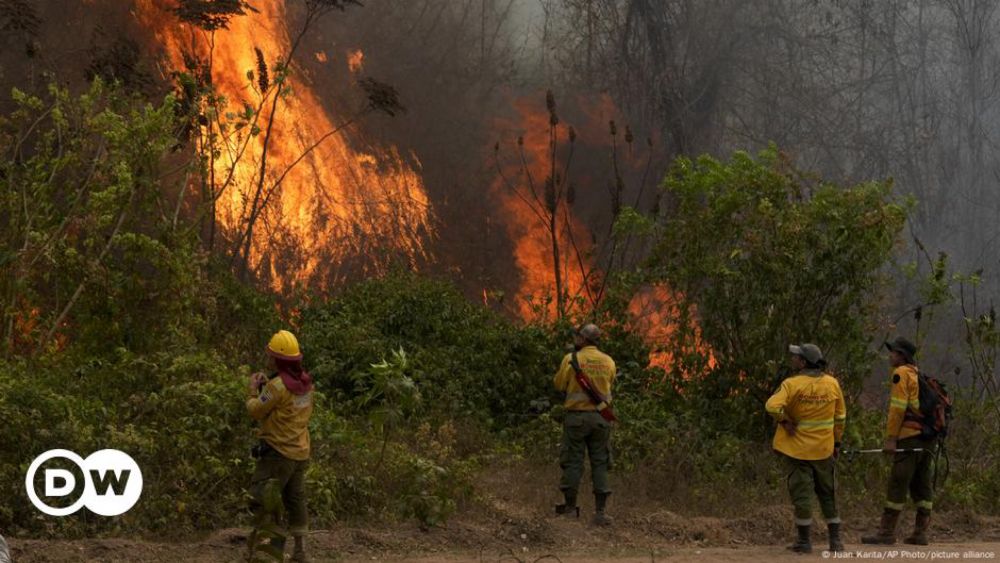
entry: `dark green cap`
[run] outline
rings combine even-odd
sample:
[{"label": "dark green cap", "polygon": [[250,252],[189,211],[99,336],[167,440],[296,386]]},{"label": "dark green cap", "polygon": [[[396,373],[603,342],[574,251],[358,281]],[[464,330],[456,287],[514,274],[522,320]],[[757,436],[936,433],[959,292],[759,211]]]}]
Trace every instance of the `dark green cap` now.
[{"label": "dark green cap", "polygon": [[887,349],[891,351],[895,351],[901,353],[910,363],[914,362],[917,347],[911,342],[903,337],[899,336],[890,342],[886,341],[884,344]]}]

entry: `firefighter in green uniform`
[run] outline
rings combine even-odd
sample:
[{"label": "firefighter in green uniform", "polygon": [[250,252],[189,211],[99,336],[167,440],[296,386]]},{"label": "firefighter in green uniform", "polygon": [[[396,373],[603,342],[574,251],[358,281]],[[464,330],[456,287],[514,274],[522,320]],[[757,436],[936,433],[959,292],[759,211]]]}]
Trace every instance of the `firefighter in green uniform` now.
[{"label": "firefighter in green uniform", "polygon": [[[261,531],[275,525],[275,515],[280,510],[279,503],[283,503],[289,532],[294,538],[295,543],[292,561],[299,563],[308,561],[303,544],[308,523],[305,490],[305,476],[309,461],[311,448],[308,424],[313,408],[312,394],[313,386],[311,377],[302,367],[302,356],[298,342],[292,333],[282,330],[273,336],[266,348],[273,374],[254,373],[249,379],[246,406],[251,417],[260,423],[258,434],[261,442],[253,449],[257,464],[251,483],[251,507],[254,512],[254,529],[249,538],[249,558],[253,558]],[[284,535],[277,535],[262,549],[279,558],[283,557]]]},{"label": "firefighter in green uniform", "polygon": [[[891,386],[884,451],[894,459],[888,485],[888,493],[878,532],[874,535],[862,537],[862,543],[889,545],[896,543],[895,530],[908,493],[917,507],[915,526],[913,534],[904,540],[906,544],[928,545],[927,531],[933,506],[934,480],[934,464],[933,453],[936,447],[936,438],[922,439],[918,370],[915,360],[917,349],[913,343],[902,337],[898,337],[891,342],[884,343],[890,352],[890,362],[893,368],[890,382]],[[896,450],[912,450],[903,452]]]},{"label": "firefighter in green uniform", "polygon": [[766,402],[766,411],[779,423],[773,441],[773,449],[781,455],[788,470],[787,484],[794,508],[794,520],[798,535],[797,541],[788,548],[800,553],[811,553],[812,494],[816,494],[827,525],[830,551],[838,552],[844,549],[840,534],[841,523],[836,502],[835,464],[846,420],[845,401],[838,380],[823,371],[825,364],[820,348],[812,344],[789,346],[794,374],[783,381],[778,389]]},{"label": "firefighter in green uniform", "polygon": [[[577,497],[579,484],[583,475],[585,453],[589,455],[596,511],[592,524],[606,526],[613,521],[605,512],[607,500],[611,492],[608,481],[608,470],[611,462],[609,444],[612,424],[600,415],[599,407],[578,383],[571,353],[565,356],[554,378],[555,389],[566,393],[565,404],[566,412],[560,458],[562,473],[560,488],[564,496],[564,503],[556,506],[556,512],[563,515],[578,516]],[[611,399],[611,389],[617,373],[613,359],[596,348],[602,332],[593,324],[585,324],[574,335],[575,352],[580,369],[591,381],[595,390],[609,403]]]}]

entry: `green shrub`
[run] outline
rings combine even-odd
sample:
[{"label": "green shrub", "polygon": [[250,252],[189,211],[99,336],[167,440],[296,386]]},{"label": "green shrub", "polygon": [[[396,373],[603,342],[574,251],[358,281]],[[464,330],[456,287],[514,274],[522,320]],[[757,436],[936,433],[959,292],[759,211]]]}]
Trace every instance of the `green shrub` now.
[{"label": "green shrub", "polygon": [[[726,163],[707,156],[694,160],[678,158],[665,181],[665,196],[671,207],[649,263],[655,281],[665,282],[678,296],[679,304],[671,350],[678,359],[702,341],[701,356],[711,354],[715,364],[706,370],[687,370],[684,362],[674,366],[674,376],[706,423],[762,439],[771,423],[761,414],[763,403],[780,381],[779,367],[785,363],[789,343],[814,342],[821,346],[848,394],[859,388],[874,359],[869,335],[884,282],[882,268],[889,261],[906,216],[906,207],[891,201],[891,182],[872,182],[842,187],[812,178],[796,169],[773,148],[755,158],[737,151]],[[690,363],[699,367],[707,364],[704,358]]]},{"label": "green shrub", "polygon": [[423,400],[425,414],[475,418],[495,427],[509,425],[530,414],[531,402],[551,396],[551,377],[562,355],[560,343],[541,327],[521,327],[482,307],[472,304],[451,285],[408,274],[394,274],[384,279],[359,283],[328,303],[308,308],[302,313],[301,334],[310,369],[319,382],[333,393],[340,405],[364,411],[364,405],[352,401],[368,392],[369,383],[366,377],[371,364],[382,358],[389,350],[405,349]]},{"label": "green shrub", "polygon": [[[131,454],[144,472],[144,491],[140,504],[118,519],[87,519],[85,512],[45,523],[70,535],[85,535],[111,526],[125,530],[157,529],[178,532],[203,528],[234,518],[242,504],[243,490],[249,478],[248,448],[251,442],[251,426],[242,404],[244,381],[210,354],[179,356],[136,357],[123,351],[113,360],[97,360],[73,369],[69,364],[35,365],[30,383],[16,372],[24,366],[0,363],[0,414],[12,425],[10,439],[0,438],[0,451],[20,453],[0,457],[0,480],[11,488],[22,481],[29,461],[43,452],[55,448],[69,449],[85,456],[101,448],[116,448]],[[24,495],[18,495],[0,511],[0,526],[30,529],[42,523]]]}]

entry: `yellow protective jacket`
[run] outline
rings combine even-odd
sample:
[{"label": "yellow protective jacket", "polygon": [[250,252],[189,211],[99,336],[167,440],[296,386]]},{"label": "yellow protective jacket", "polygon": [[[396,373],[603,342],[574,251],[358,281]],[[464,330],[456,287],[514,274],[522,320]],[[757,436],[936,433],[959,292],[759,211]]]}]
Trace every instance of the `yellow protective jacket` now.
[{"label": "yellow protective jacket", "polygon": [[292,394],[286,387],[280,376],[273,376],[258,394],[250,394],[245,402],[251,417],[260,422],[258,436],[285,457],[294,460],[306,460],[310,458],[311,446],[308,425],[313,408],[312,390],[300,395]]},{"label": "yellow protective jacket", "polygon": [[[592,345],[583,347],[576,353],[581,369],[590,379],[595,387],[610,403],[612,398],[611,388],[617,373],[614,360]],[[559,369],[554,378],[554,385],[556,389],[566,393],[565,406],[566,410],[575,411],[594,411],[597,407],[577,383],[575,372],[570,362],[572,354],[567,354],[562,361]]]},{"label": "yellow protective jacket", "polygon": [[773,441],[773,448],[777,451],[799,460],[819,460],[829,458],[833,453],[835,442],[840,442],[846,421],[846,405],[839,382],[833,377],[818,370],[806,370],[784,380],[777,391],[766,402],[766,410],[777,422],[790,421],[796,424],[795,434],[790,436],[783,426],[778,426]]},{"label": "yellow protective jacket", "polygon": [[886,433],[886,439],[903,439],[920,435],[921,431],[919,422],[905,422],[904,418],[908,410],[918,415],[920,414],[918,371],[916,366],[910,365],[904,365],[895,368],[892,372],[890,383],[890,393]]}]

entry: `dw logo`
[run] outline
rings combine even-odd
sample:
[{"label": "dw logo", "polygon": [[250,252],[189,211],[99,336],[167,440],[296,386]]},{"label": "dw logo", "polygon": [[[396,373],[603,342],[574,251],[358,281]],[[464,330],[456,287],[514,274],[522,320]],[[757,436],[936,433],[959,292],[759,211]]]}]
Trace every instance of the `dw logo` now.
[{"label": "dw logo", "polygon": [[[51,516],[67,516],[85,507],[96,514],[104,516],[115,516],[125,513],[135,505],[141,495],[143,484],[140,468],[130,456],[118,450],[110,449],[101,450],[93,453],[85,459],[68,450],[56,449],[45,452],[36,458],[29,467],[25,480],[26,491],[30,500],[39,511]],[[82,474],[83,490],[79,498],[68,506],[54,507],[41,500],[36,490],[35,477],[41,466],[52,459],[66,459],[77,466]],[[77,490],[77,476],[69,469],[51,468],[44,470],[44,498],[65,498]]]}]

